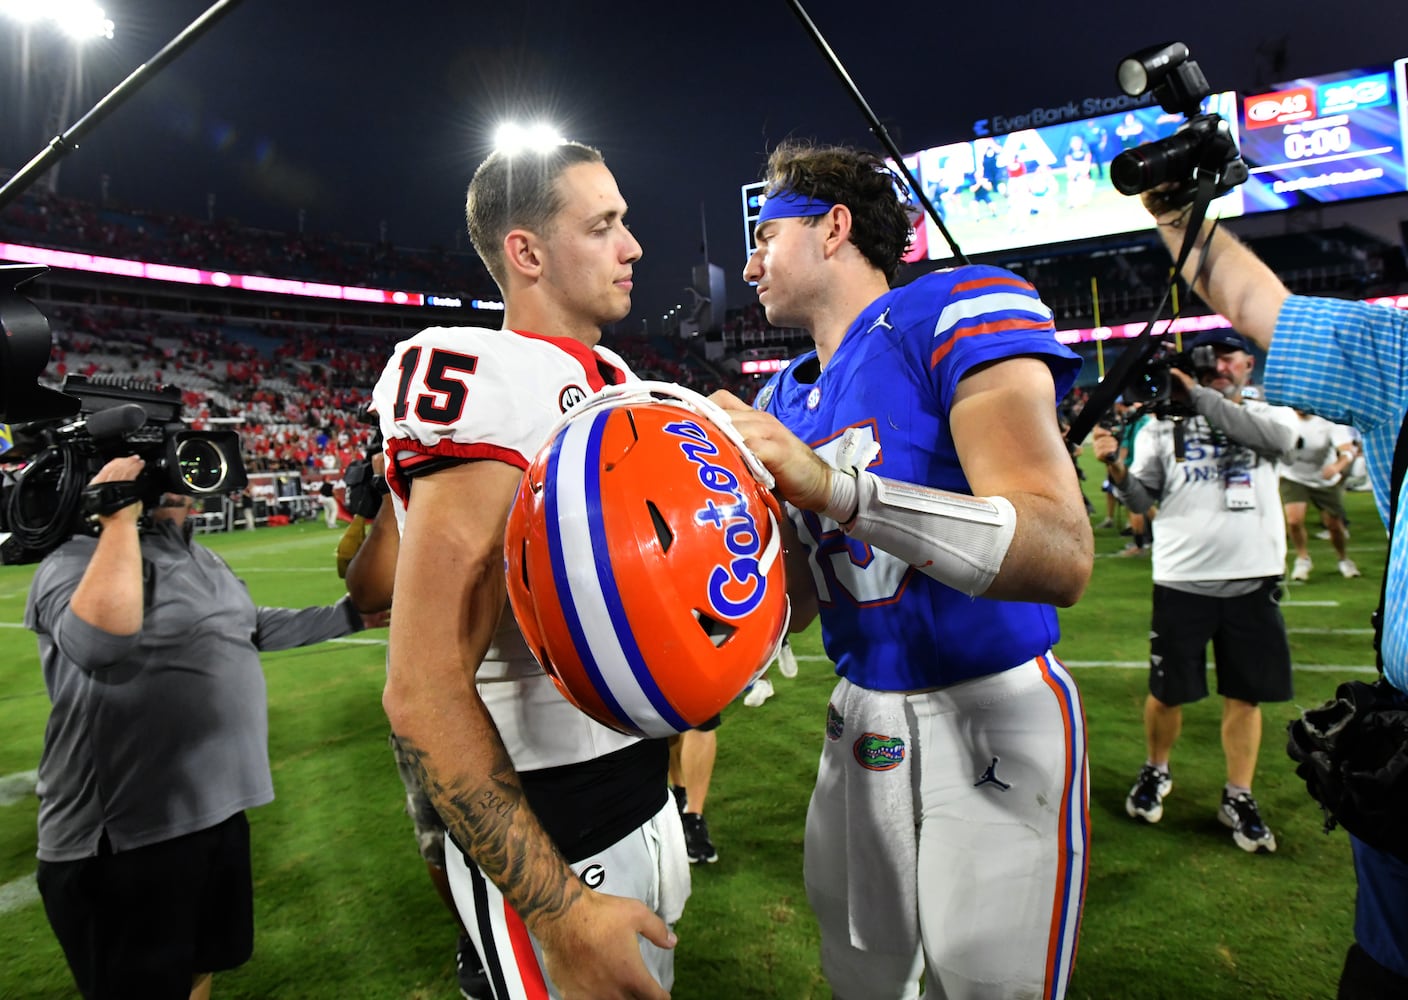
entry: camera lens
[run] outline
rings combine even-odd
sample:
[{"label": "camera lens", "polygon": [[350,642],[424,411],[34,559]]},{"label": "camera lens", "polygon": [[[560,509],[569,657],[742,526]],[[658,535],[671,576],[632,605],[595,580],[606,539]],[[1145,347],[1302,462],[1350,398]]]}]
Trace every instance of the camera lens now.
[{"label": "camera lens", "polygon": [[193,494],[219,492],[226,481],[228,473],[228,463],[225,455],[209,439],[190,437],[182,440],[176,445],[176,453],[181,481]]},{"label": "camera lens", "polygon": [[1190,177],[1199,156],[1199,150],[1203,137],[1200,132],[1189,129],[1164,139],[1128,150],[1115,157],[1110,163],[1110,178],[1117,190],[1126,195],[1140,194],[1168,180],[1182,180]]}]

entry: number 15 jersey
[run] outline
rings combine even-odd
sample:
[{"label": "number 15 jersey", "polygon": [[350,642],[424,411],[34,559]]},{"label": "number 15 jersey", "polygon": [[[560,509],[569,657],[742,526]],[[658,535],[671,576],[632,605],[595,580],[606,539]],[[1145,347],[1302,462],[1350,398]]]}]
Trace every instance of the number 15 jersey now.
[{"label": "number 15 jersey", "polygon": [[[590,348],[576,340],[515,331],[466,328],[430,328],[397,345],[373,392],[373,405],[379,416],[398,527],[404,528],[406,509],[413,496],[412,480],[443,463],[493,459],[525,470],[562,414],[604,386],[636,379],[620,356],[602,347]],[[600,725],[561,696],[530,652],[507,605],[475,681],[517,770],[524,771],[582,762],[625,747],[636,740]]]}]

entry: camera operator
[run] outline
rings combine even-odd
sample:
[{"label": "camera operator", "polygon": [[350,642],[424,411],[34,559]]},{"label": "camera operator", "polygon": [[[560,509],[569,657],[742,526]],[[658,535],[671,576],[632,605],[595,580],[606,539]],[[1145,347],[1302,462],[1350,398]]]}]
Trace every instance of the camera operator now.
[{"label": "camera operator", "polygon": [[1207,696],[1206,645],[1213,642],[1219,694],[1223,696],[1222,740],[1228,773],[1218,815],[1242,850],[1260,853],[1275,851],[1275,837],[1262,819],[1251,789],[1261,735],[1260,702],[1288,700],[1293,695],[1288,644],[1278,601],[1286,553],[1285,524],[1278,491],[1277,458],[1295,443],[1294,412],[1241,398],[1254,366],[1251,344],[1233,330],[1203,332],[1192,345],[1199,382],[1183,371],[1170,367],[1175,400],[1191,413],[1152,421],[1138,433],[1133,465],[1127,469],[1119,457],[1119,442],[1107,429],[1097,428],[1092,439],[1096,456],[1108,464],[1110,482],[1131,511],[1142,512],[1158,501],[1160,530],[1154,536],[1152,557],[1153,595],[1149,691],[1143,713],[1148,757],[1125,803],[1130,817],[1156,824],[1172,786],[1168,758],[1181,726],[1181,706]]},{"label": "camera operator", "polygon": [[[71,537],[40,563],[29,593],[24,624],[36,632],[45,681],[52,704],[39,771],[38,883],[48,917],[83,997],[158,1000],[208,996],[212,972],[237,967],[249,958],[254,940],[248,810],[274,798],[267,748],[267,695],[258,652],[313,644],[379,623],[363,618],[347,601],[299,610],[255,606],[242,582],[218,556],[190,539],[191,496],[166,493],[144,527],[140,500],[99,517],[100,535]],[[140,477],[145,461],[130,455],[106,462],[89,483],[128,483]]]},{"label": "camera operator", "polygon": [[[1387,306],[1291,294],[1272,270],[1227,230],[1204,223],[1196,235],[1190,262],[1205,257],[1194,291],[1268,353],[1264,388],[1269,399],[1356,427],[1364,436],[1365,459],[1380,512],[1392,526],[1380,645],[1385,699],[1408,708],[1408,535],[1392,512],[1400,484],[1392,482],[1395,448],[1408,406],[1408,312]],[[1396,854],[1370,844],[1350,831],[1358,883],[1355,934],[1340,980],[1340,998],[1408,997],[1408,862],[1402,852]],[[1142,202],[1157,222],[1159,235],[1176,256],[1186,234],[1187,210],[1172,206],[1163,188],[1144,193]],[[1183,277],[1192,282],[1196,268],[1188,266]],[[1401,845],[1408,831],[1393,830]]]}]

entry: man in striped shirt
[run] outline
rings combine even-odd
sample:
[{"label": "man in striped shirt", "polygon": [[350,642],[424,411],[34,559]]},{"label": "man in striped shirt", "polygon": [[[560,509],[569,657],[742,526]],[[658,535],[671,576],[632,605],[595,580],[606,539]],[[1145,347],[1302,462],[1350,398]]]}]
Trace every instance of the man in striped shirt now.
[{"label": "man in striped shirt", "polygon": [[[1386,524],[1392,500],[1391,471],[1396,441],[1408,410],[1408,312],[1387,305],[1292,295],[1278,277],[1232,234],[1204,222],[1183,277],[1238,330],[1268,352],[1264,386],[1268,401],[1295,407],[1359,429],[1364,437],[1365,458],[1375,498]],[[1408,996],[1408,864],[1351,836],[1358,882],[1354,944],[1349,952],[1339,986],[1341,999]],[[1408,542],[1401,498],[1392,537],[1383,617],[1382,662],[1385,678],[1408,705]],[[1164,191],[1152,191],[1142,196],[1166,245],[1176,257],[1186,235],[1187,209],[1171,206]]]}]

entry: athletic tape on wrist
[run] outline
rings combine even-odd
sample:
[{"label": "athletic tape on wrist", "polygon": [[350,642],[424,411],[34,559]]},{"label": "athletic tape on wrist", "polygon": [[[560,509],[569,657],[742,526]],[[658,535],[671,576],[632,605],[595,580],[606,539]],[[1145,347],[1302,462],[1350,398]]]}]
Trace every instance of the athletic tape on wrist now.
[{"label": "athletic tape on wrist", "polygon": [[982,595],[996,578],[1015,532],[1016,511],[1006,497],[972,497],[918,485],[883,479],[868,472],[861,472],[856,480],[857,504],[854,520],[843,527],[847,534],[905,561],[932,578],[970,596]]}]

